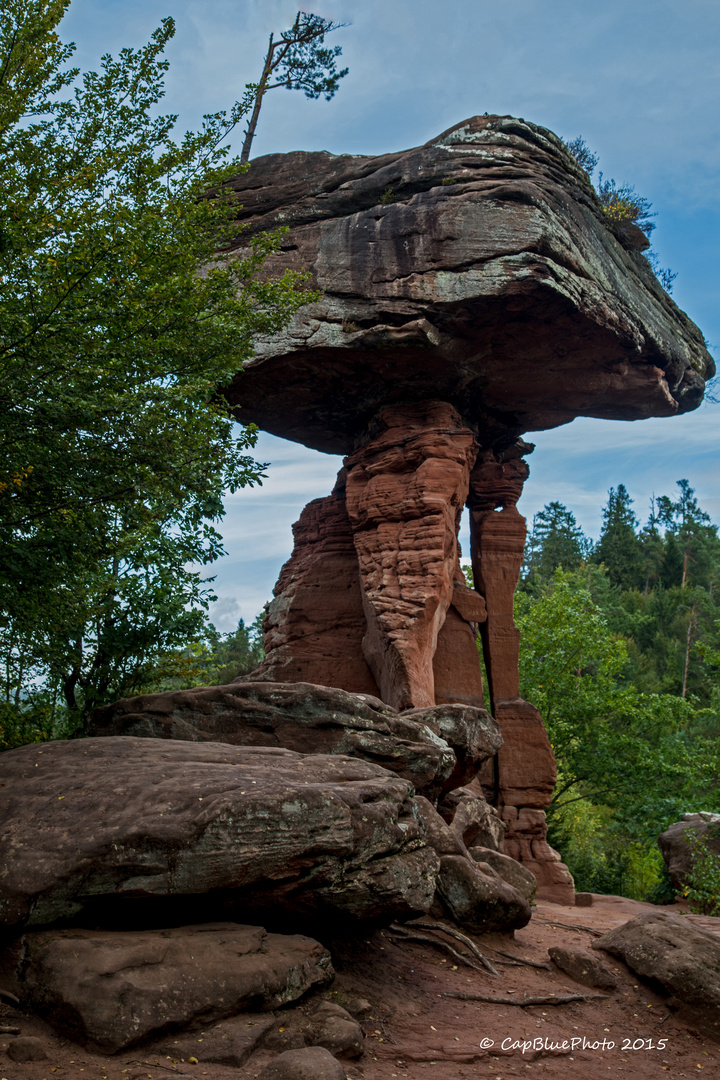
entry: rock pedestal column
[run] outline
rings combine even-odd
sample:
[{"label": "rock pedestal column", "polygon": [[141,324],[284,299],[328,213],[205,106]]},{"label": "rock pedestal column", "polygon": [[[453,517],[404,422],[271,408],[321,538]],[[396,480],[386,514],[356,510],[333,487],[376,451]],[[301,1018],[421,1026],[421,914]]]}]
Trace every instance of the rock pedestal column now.
[{"label": "rock pedestal column", "polygon": [[[501,452],[479,449],[476,439],[453,406],[441,400],[385,407],[376,416],[360,446],[345,460],[332,495],[309,503],[294,527],[295,548],[280,577],[264,623],[265,660],[251,678],[285,682],[310,682],[376,696],[397,710],[455,702],[484,706],[482,678],[475,640],[480,627],[493,711],[505,742],[482,781],[506,824],[506,851],[534,872],[543,898],[572,901],[572,877],[546,842],[545,808],[549,805],[556,778],[554,757],[540,714],[519,696],[519,634],[513,622],[513,601],[523,558],[526,523],[515,507],[529,470],[522,457],[533,448],[520,441]],[[475,590],[467,588],[459,561],[458,532],[462,507],[469,503]]]},{"label": "rock pedestal column", "polygon": [[458,557],[457,534],[478,445],[471,430],[464,426],[456,410],[449,403],[429,401],[414,405],[384,408],[377,417],[377,431],[368,443],[347,459],[346,503],[357,553],[367,627],[363,642],[363,653],[379,687],[382,699],[398,710],[436,704],[433,664],[439,635],[452,602]]},{"label": "rock pedestal column", "polygon": [[310,502],[293,528],[295,543],[291,558],[283,568],[264,622],[265,659],[251,678],[275,681],[306,681],[374,695],[399,709],[454,702],[484,707],[482,676],[476,645],[477,626],[485,617],[484,600],[467,586],[460,566],[457,533],[477,449],[475,438],[449,403],[430,401],[414,405],[391,407],[381,410],[362,446],[346,460],[331,496]]},{"label": "rock pedestal column", "polygon": [[481,632],[493,714],[499,725],[504,742],[483,780],[506,825],[505,852],[528,867],[538,880],[538,896],[566,904],[574,902],[574,886],[570,873],[547,842],[545,808],[549,806],[556,781],[556,761],[541,717],[533,706],[519,697],[519,634],[513,619],[514,594],[521,570],[526,533],[526,522],[515,507],[529,470],[523,456],[532,451],[533,447],[519,440],[503,453],[481,451],[470,479],[471,552],[475,587],[485,600],[487,613]]}]

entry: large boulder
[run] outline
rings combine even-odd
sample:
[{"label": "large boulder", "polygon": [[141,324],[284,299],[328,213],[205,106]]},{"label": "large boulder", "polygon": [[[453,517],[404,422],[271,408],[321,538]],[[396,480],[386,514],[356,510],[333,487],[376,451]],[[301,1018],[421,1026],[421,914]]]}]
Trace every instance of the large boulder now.
[{"label": "large boulder", "polygon": [[434,892],[439,857],[426,845],[409,782],[373,764],[340,755],[303,755],[282,749],[125,737],[110,737],[29,745],[0,755],[0,779],[4,786],[0,823],[0,921],[7,927],[49,924],[92,908],[94,920],[114,906],[115,918],[154,898],[157,918],[162,918],[171,898],[202,898],[207,922],[228,915],[244,922],[293,912],[298,919],[354,922],[365,919],[390,920],[428,911]]},{"label": "large boulder", "polygon": [[505,881],[529,901],[533,899],[537,891],[537,880],[530,870],[518,861],[503,853],[492,849],[480,846],[474,846],[469,849],[470,857],[480,865],[487,865]]},{"label": "large boulder", "polygon": [[693,867],[693,850],[690,842],[695,838],[701,839],[714,854],[720,857],[720,814],[707,812],[685,814],[681,821],[674,823],[663,833],[659,836],[658,841],[671,881],[677,890],[681,890],[685,885]]},{"label": "large boulder", "polygon": [[280,683],[242,679],[228,685],[146,695],[119,701],[95,711],[88,728],[89,735],[125,735],[182,740],[223,742],[236,746],[277,747],[304,753],[354,756],[387,768],[434,796],[473,777],[484,760],[492,756],[501,744],[498,726],[484,709],[462,704],[450,704],[400,713],[372,696],[301,682]]},{"label": "large boulder", "polygon": [[487,864],[479,866],[469,859],[459,855],[446,855],[441,857],[437,886],[437,896],[457,924],[475,933],[484,933],[522,928],[531,920],[531,909],[528,900],[503,879]]},{"label": "large boulder", "polygon": [[261,927],[227,923],[195,926],[156,931],[116,932],[75,929],[26,932],[13,945],[3,967],[12,968],[13,984],[21,999],[65,1034],[82,1043],[88,1042],[111,1054],[164,1031],[182,1029],[193,1024],[209,1025],[246,1009],[270,1010],[295,1000],[313,986],[326,986],[334,976],[329,952],[315,941],[304,936],[269,934]]},{"label": "large boulder", "polygon": [[476,116],[455,125],[419,148],[374,157],[301,152],[263,156],[231,184],[238,195],[239,257],[250,235],[282,225],[290,229],[273,267],[309,270],[322,298],[303,308],[284,331],[255,343],[255,354],[225,391],[240,420],[329,453],[352,453],[383,406],[435,399],[452,403],[468,426],[481,432],[482,445],[495,445],[509,434],[554,427],[581,415],[627,420],[670,415],[696,408],[715,367],[700,332],[661,287],[642,251],[650,245],[642,232],[628,221],[619,228],[609,220],[585,173],[556,134],[513,116]]},{"label": "large boulder", "polygon": [[660,911],[641,914],[592,942],[592,948],[604,950],[620,958],[637,974],[660,984],[683,1008],[684,1015],[711,1036],[720,1040],[720,937],[673,913]]}]

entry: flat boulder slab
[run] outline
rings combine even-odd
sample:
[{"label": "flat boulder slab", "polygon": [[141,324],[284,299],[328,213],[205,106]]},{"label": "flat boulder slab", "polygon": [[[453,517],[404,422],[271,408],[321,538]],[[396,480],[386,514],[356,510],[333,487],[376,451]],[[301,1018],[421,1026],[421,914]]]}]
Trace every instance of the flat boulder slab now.
[{"label": "flat boulder slab", "polygon": [[289,1050],[279,1055],[266,1066],[259,1075],[258,1080],[347,1080],[347,1074],[341,1063],[325,1047],[313,1046],[302,1049]]},{"label": "flat boulder slab", "polygon": [[658,843],[672,883],[677,890],[683,889],[693,867],[693,852],[690,841],[696,838],[703,841],[715,855],[720,856],[720,814],[708,812],[686,813],[681,821],[673,823],[658,837]]},{"label": "flat boulder slab", "polygon": [[551,958],[562,971],[575,981],[584,986],[609,990],[616,989],[617,981],[613,973],[591,952],[583,948],[563,946],[552,946],[548,951]]},{"label": "flat boulder slab", "polygon": [[288,912],[327,924],[368,919],[387,921],[428,911],[434,894],[438,857],[426,844],[409,782],[375,765],[340,755],[302,755],[288,750],[126,737],[112,737],[34,744],[6,752],[0,758],[0,782],[4,783],[0,828],[0,921],[6,929],[46,925],[74,916],[78,922],[91,905],[95,921],[103,910],[122,911],[131,899],[153,902],[161,917],[171,898],[202,898],[208,912],[215,901],[237,921],[261,921],[258,911],[284,918]]},{"label": "flat boulder slab", "polygon": [[329,952],[314,939],[298,935],[269,934],[261,927],[227,923],[175,928],[161,931],[112,932],[77,929],[28,932],[12,945],[11,952],[18,957],[14,983],[26,1004],[53,1025],[77,1041],[90,1044],[104,1052],[115,1053],[159,1033],[198,1024],[207,1025],[247,1009],[268,1011],[295,1000],[311,988],[325,986],[335,977]]},{"label": "flat boulder slab", "polygon": [[280,683],[242,679],[228,685],[148,695],[122,700],[95,711],[87,731],[92,736],[121,735],[193,741],[223,742],[235,746],[282,748],[306,754],[333,754],[356,757],[381,766],[412,782],[416,789],[436,795],[474,776],[484,761],[495,754],[502,741],[497,724],[484,709],[458,703],[400,713],[373,696],[302,682]]},{"label": "flat boulder slab", "polygon": [[651,912],[639,915],[594,941],[591,947],[604,950],[620,958],[637,974],[662,986],[682,1008],[681,1015],[715,1039],[720,1041],[720,936],[701,928],[681,916],[665,912]]}]

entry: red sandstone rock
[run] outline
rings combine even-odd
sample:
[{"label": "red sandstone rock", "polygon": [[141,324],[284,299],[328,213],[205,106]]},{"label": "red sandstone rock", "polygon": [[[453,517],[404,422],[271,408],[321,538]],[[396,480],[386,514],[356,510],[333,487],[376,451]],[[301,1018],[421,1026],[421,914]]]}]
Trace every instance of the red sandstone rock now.
[{"label": "red sandstone rock", "polygon": [[320,943],[302,935],[269,934],[261,927],[226,922],[153,931],[55,930],[26,933],[11,947],[16,960],[14,985],[23,999],[64,1034],[83,1043],[88,1041],[110,1054],[157,1034],[195,1024],[211,1025],[244,1009],[269,1010],[297,999],[311,987],[325,987],[334,977],[330,954]]},{"label": "red sandstone rock", "polygon": [[496,700],[494,710],[504,743],[497,754],[500,804],[543,809],[549,806],[555,786],[557,773],[554,755],[540,713],[530,704],[518,697],[507,700]]},{"label": "red sandstone rock", "polygon": [[451,603],[439,633],[433,664],[435,699],[437,703],[461,702],[484,708],[485,702],[482,675],[478,656],[477,637],[479,626],[486,618],[485,600],[474,590],[468,588],[461,570],[457,565]]},{"label": "red sandstone rock", "polygon": [[228,685],[168,691],[125,699],[97,709],[88,722],[86,734],[96,736],[128,736],[156,739],[226,743],[238,747],[262,747],[291,750],[304,754],[328,754],[365,760],[394,772],[434,799],[472,779],[483,762],[494,755],[501,744],[498,726],[486,710],[459,703],[405,711],[402,715],[376,698],[329,687],[299,682],[274,683],[243,677]]},{"label": "red sandstone rock", "polygon": [[438,858],[425,844],[412,799],[412,784],[380,767],[349,756],[295,753],[279,748],[234,746],[218,742],[190,742],[125,736],[51,742],[21,747],[0,755],[0,779],[4,796],[0,805],[0,920],[6,928],[50,924],[59,919],[92,913],[152,908],[168,919],[192,897],[201,897],[210,922],[224,911],[245,922],[268,917],[319,920],[326,929],[333,919],[357,924],[362,918],[391,920],[429,910],[434,892]]},{"label": "red sandstone rock", "polygon": [[470,859],[459,855],[443,855],[440,859],[440,870],[438,876],[438,896],[457,923],[475,933],[484,933],[522,928],[531,920],[531,908],[525,897],[486,864],[482,869]]},{"label": "red sandstone rock", "polygon": [[544,810],[529,808],[519,808],[507,805],[502,809],[502,818],[506,828],[504,846],[505,853],[515,859],[532,872],[538,883],[537,898],[557,903],[572,905],[574,901],[574,884],[572,876],[559,855],[547,842],[547,828]]},{"label": "red sandstone rock", "polygon": [[544,810],[550,803],[556,780],[555,758],[540,714],[533,706],[519,698],[519,634],[513,620],[514,594],[522,563],[526,530],[525,521],[515,507],[529,470],[523,458],[533,448],[520,440],[503,452],[482,452],[478,458],[470,480],[471,536],[474,583],[487,605],[487,619],[480,627],[494,715],[500,725],[503,742],[491,769],[486,766],[482,778],[506,825],[505,851],[533,873],[538,883],[538,897],[572,904],[574,885],[570,873],[546,841],[547,830]]},{"label": "red sandstone rock", "polygon": [[362,649],[385,701],[399,709],[435,704],[433,662],[439,633],[452,600],[457,560],[457,537],[460,515],[467,496],[469,473],[477,453],[473,433],[463,426],[455,409],[443,402],[425,402],[418,405],[383,409],[378,417],[379,432],[362,448],[347,459],[346,501],[358,557],[367,625]]},{"label": "red sandstone rock", "polygon": [[[519,432],[563,424],[577,415],[635,419],[695,409],[714,366],[700,333],[663,291],[640,253],[648,242],[636,227],[610,225],[585,174],[552,132],[509,117],[476,117],[455,126],[419,149],[372,159],[301,153],[260,158],[234,185],[244,208],[238,213],[248,235],[280,223],[290,228],[286,249],[275,258],[277,269],[309,267],[324,297],[301,311],[289,330],[257,343],[257,355],[226,391],[239,416],[277,434],[329,451],[349,452],[345,517],[341,481],[332,498],[308,507],[296,529],[296,550],[283,572],[266,625],[267,658],[259,677],[286,680],[311,680],[374,693],[399,709],[456,701],[482,705],[483,691],[473,638],[480,624],[491,702],[504,726],[505,745],[486,781],[500,811],[520,808],[512,841],[551,888],[567,892],[569,878],[545,843],[544,819],[523,832],[524,809],[543,811],[554,780],[554,761],[538,715],[518,699],[518,634],[512,619],[513,595],[523,555],[526,523],[514,507],[527,474]],[[468,483],[476,602],[459,585],[457,525],[477,447],[482,447]]]},{"label": "red sandstone rock", "polygon": [[363,654],[362,641],[366,628],[358,561],[344,499],[345,470],[341,470],[333,495],[308,503],[294,527],[294,551],[282,570],[264,621],[265,660],[252,674],[252,678],[280,682],[308,682],[378,696],[378,687]]},{"label": "red sandstone rock", "polygon": [[471,531],[471,553],[475,588],[485,600],[487,616],[480,628],[489,683],[489,693],[493,702],[519,696],[518,658],[519,654],[519,634],[513,620],[514,594],[523,560],[526,531],[525,519],[517,512],[516,505],[529,470],[521,456],[532,450],[532,446],[519,442],[504,453],[484,452],[480,454],[470,478],[469,498]]}]

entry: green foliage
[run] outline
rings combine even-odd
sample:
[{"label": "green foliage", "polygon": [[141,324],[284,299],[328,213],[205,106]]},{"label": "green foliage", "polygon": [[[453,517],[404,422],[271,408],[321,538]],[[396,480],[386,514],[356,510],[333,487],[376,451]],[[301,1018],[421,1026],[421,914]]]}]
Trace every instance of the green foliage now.
[{"label": "green foliage", "polygon": [[323,48],[326,34],[340,28],[343,24],[338,24],[320,16],[299,11],[292,27],[280,35],[281,46],[272,69],[277,79],[275,86],[282,86],[289,90],[302,90],[309,99],[316,99],[323,95],[326,100],[331,100],[339,86],[339,81],[348,74],[349,68],[337,70],[336,61],[342,52],[341,47]]},{"label": "green foliage", "polygon": [[636,225],[648,236],[654,229],[655,225],[651,219],[657,215],[651,212],[651,203],[646,197],[639,195],[631,185],[618,186],[614,179],[605,179],[600,172],[597,191],[600,202],[607,219],[612,222],[629,221]]},{"label": "green foliage", "polygon": [[620,893],[641,898],[657,890],[663,873],[655,847],[658,834],[698,800],[709,806],[718,803],[717,714],[701,715],[695,702],[673,693],[643,692],[627,678],[631,660],[627,641],[613,630],[606,609],[615,620],[631,611],[622,604],[629,597],[636,603],[645,599],[636,591],[624,595],[611,585],[603,568],[587,566],[571,573],[558,568],[539,590],[518,592],[515,617],[521,632],[520,667],[521,695],[534,703],[543,715],[558,763],[558,782],[549,813],[551,842],[559,848],[583,890]]},{"label": "green foliage", "polygon": [[567,148],[580,166],[591,176],[595,169],[599,160],[599,156],[592,151],[581,136],[577,136],[576,138],[565,143]]},{"label": "green foliage", "polygon": [[603,525],[600,538],[593,552],[593,561],[605,564],[611,583],[622,588],[631,588],[640,584],[642,575],[642,555],[640,542],[636,534],[637,519],[631,508],[632,502],[624,485],[620,484],[617,489],[609,489],[608,502],[603,512]]},{"label": "green foliage", "polygon": [[558,552],[560,541],[572,543],[574,520],[559,503],[544,509],[541,528],[534,527],[528,542],[524,577],[515,603],[521,634],[521,690],[545,717],[558,762],[559,779],[549,817],[550,836],[575,875],[579,888],[669,902],[673,894],[656,848],[656,835],[693,805],[719,807],[720,737],[720,539],[687,480],[680,480],[675,497],[661,496],[653,502],[647,524],[640,528],[624,485],[611,490],[603,518],[603,534],[586,561],[569,572]]},{"label": "green foliage", "polygon": [[[651,220],[657,215],[651,211],[652,204],[646,197],[639,195],[631,185],[617,185],[614,179],[605,179],[601,171],[596,190],[602,209],[608,221],[612,223],[627,221],[637,225],[648,237],[655,227],[655,223]],[[587,145],[583,137],[579,136],[570,141],[561,140],[578,163],[591,177],[600,159]],[[673,285],[678,273],[661,266],[656,252],[647,250],[645,256],[661,285],[668,293],[672,293]]]},{"label": "green foliage", "polygon": [[658,883],[664,880],[665,864],[656,844],[639,842],[624,828],[611,808],[584,800],[580,800],[568,806],[562,816],[551,816],[549,824],[549,840],[553,847],[559,848],[574,878],[576,890],[605,894],[620,895],[640,900],[649,899],[652,894],[658,904],[670,902],[674,899],[674,891],[668,896],[659,892]]},{"label": "green foliage", "polygon": [[0,18],[0,180],[5,198],[0,248],[0,590],[0,656],[5,730],[45,735],[103,702],[183,674],[189,644],[205,635],[205,610],[211,597],[197,568],[222,555],[221,538],[211,523],[222,515],[222,492],[259,482],[263,468],[248,456],[257,435],[250,429],[236,437],[218,387],[228,383],[252,352],[253,335],[277,331],[311,294],[300,292],[298,275],[267,280],[262,273],[266,256],[277,249],[278,236],[259,237],[243,259],[219,256],[236,242],[235,206],[223,183],[238,171],[238,161],[229,161],[224,141],[252,103],[252,93],[230,110],[205,117],[200,130],[173,141],[174,116],[157,115],[167,63],[161,56],[175,29],[168,18],[143,48],[103,57],[101,71],[83,74],[64,68],[73,48],[61,44],[55,31],[68,0],[9,0]]},{"label": "green foliage", "polygon": [[577,569],[589,554],[592,546],[579,527],[573,514],[560,502],[551,502],[533,517],[532,527],[527,542],[523,572],[526,586],[531,588],[535,582],[547,581],[558,567],[568,570]]},{"label": "green foliage", "polygon": [[[720,917],[720,857],[708,847],[706,838],[691,829],[687,829],[684,839],[690,847],[692,855],[692,870],[688,876],[683,896],[690,900],[691,911],[700,914]],[[715,829],[716,838],[719,830]]]},{"label": "green foliage", "polygon": [[248,674],[259,665],[264,656],[262,640],[262,628],[263,614],[262,611],[248,628],[241,618],[236,630],[226,635],[219,635],[215,643],[211,656],[212,668],[212,682],[221,686],[241,676]]}]

